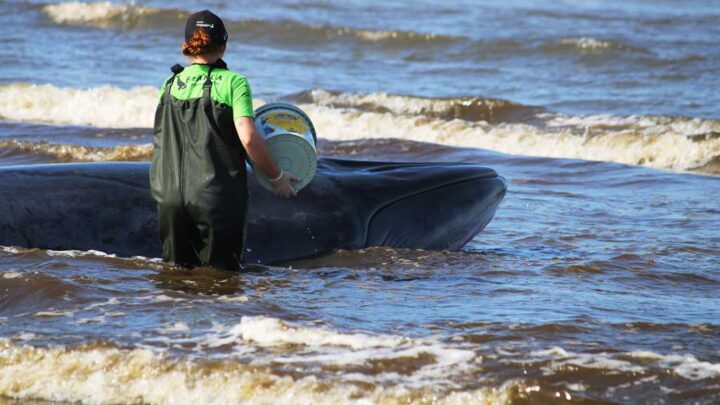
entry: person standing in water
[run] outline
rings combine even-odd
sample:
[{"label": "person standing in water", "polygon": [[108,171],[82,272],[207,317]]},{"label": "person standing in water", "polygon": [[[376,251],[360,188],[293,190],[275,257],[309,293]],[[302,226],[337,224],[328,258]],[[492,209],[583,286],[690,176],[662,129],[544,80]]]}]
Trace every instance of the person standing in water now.
[{"label": "person standing in water", "polygon": [[291,185],[297,178],[290,173],[282,171],[270,154],[266,142],[257,132],[254,124],[251,89],[245,77],[229,70],[222,58],[226,49],[228,35],[222,20],[210,11],[204,10],[191,15],[187,21],[182,52],[192,64],[184,68],[178,64],[172,67],[172,76],[165,81],[155,115],[153,140],[154,148],[150,173],[151,192],[158,209],[158,225],[165,261],[184,266],[210,266],[233,270],[242,270],[248,200],[245,159],[249,155],[255,168],[263,171],[272,182],[275,194],[281,197],[295,196],[295,192]]}]

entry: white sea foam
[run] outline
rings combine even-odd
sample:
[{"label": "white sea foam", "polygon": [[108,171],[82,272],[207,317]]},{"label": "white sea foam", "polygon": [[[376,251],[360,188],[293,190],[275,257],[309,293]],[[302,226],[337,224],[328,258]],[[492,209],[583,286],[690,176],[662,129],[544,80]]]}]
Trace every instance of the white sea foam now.
[{"label": "white sea foam", "polygon": [[[234,356],[245,356],[261,348],[272,349],[261,357],[253,357],[252,365],[284,364],[295,365],[319,364],[336,367],[367,367],[372,364],[383,363],[388,364],[384,370],[374,374],[373,380],[396,384],[402,383],[406,387],[421,388],[431,381],[436,386],[455,386],[452,378],[477,365],[482,360],[473,351],[458,347],[451,347],[435,339],[415,339],[392,335],[376,335],[364,333],[343,333],[335,330],[313,325],[304,325],[261,316],[242,318],[240,323],[233,325],[216,324],[207,332],[198,334],[195,329],[195,336],[182,339],[174,339],[175,343],[196,343],[201,351],[221,347],[232,348]],[[397,372],[402,369],[403,361],[415,363],[415,371],[409,374]],[[169,344],[160,338],[159,343]],[[287,350],[292,347],[292,351],[288,355]]]},{"label": "white sea foam", "polygon": [[110,257],[114,258],[117,255],[105,253],[105,252],[94,250],[83,251],[79,250],[46,250],[46,254],[50,256],[71,257],[95,256],[100,257]]},{"label": "white sea foam", "polygon": [[567,44],[572,45],[582,50],[594,50],[605,49],[613,47],[613,43],[606,41],[599,40],[591,37],[581,37],[577,38],[566,38],[560,41],[563,44]]},{"label": "white sea foam", "polygon": [[[186,301],[185,299],[177,297],[171,297],[167,295],[163,294],[158,294],[158,295],[147,297],[150,300],[157,303],[164,302],[181,302]],[[185,280],[188,281],[190,280]]]},{"label": "white sea foam", "polygon": [[565,349],[556,346],[549,349],[534,351],[530,353],[531,356],[540,357],[568,358],[570,355]]},{"label": "white sea foam", "polygon": [[152,144],[124,145],[109,148],[95,147],[89,147],[80,145],[66,144],[58,144],[46,142],[26,142],[13,139],[0,139],[0,148],[6,149],[25,154],[42,155],[50,156],[57,162],[107,161],[146,161],[151,158],[153,150]]},{"label": "white sea foam", "polygon": [[37,338],[37,335],[33,333],[28,332],[24,332],[19,334],[16,336],[16,339],[24,341],[28,341],[33,340]]},{"label": "white sea foam", "polygon": [[230,302],[240,302],[244,303],[249,301],[249,298],[245,295],[233,296],[223,295],[218,298],[219,301]]},{"label": "white sea foam", "polygon": [[320,106],[339,108],[351,108],[363,111],[388,112],[398,115],[420,116],[447,119],[458,118],[473,121],[491,121],[497,119],[510,112],[524,110],[537,110],[533,107],[528,107],[499,99],[491,99],[475,97],[453,98],[432,98],[404,95],[396,95],[383,92],[365,93],[351,93],[333,92],[320,89],[313,89],[302,93],[298,96],[302,102],[314,104]]},{"label": "white sea foam", "polygon": [[583,127],[585,134],[578,134],[578,128],[544,128],[526,124],[511,124],[507,123],[492,125],[480,122],[429,120],[424,117],[398,117],[392,114],[367,112],[360,113],[310,105],[301,105],[310,116],[322,137],[333,140],[354,140],[364,138],[397,138],[456,146],[488,149],[506,153],[547,157],[572,158],[615,162],[679,170],[689,170],[701,167],[720,156],[720,136],[699,142],[689,138],[688,135],[698,134],[708,128],[720,128],[719,121],[691,120],[682,124],[684,132],[679,132],[676,124],[659,122],[655,127],[624,128],[618,131],[610,129]]},{"label": "white sea foam", "polygon": [[451,40],[456,38],[454,37],[444,36],[433,33],[425,33],[402,31],[368,30],[353,30],[346,28],[342,28],[339,33],[344,34],[351,33],[360,39],[371,42],[376,42],[390,40],[405,39],[415,41],[433,41],[439,39]]},{"label": "white sea foam", "polygon": [[[417,341],[410,345],[392,348],[369,348],[351,351],[325,348],[321,353],[315,354],[304,353],[295,355],[274,357],[271,362],[293,364],[318,363],[327,366],[338,366],[343,367],[355,365],[365,365],[375,362],[384,362],[391,365],[386,370],[374,376],[375,381],[396,383],[401,381],[406,387],[417,388],[422,387],[430,381],[437,386],[455,386],[452,377],[475,368],[481,359],[471,350],[452,348],[437,342],[425,342]],[[421,361],[421,358],[428,362],[409,375],[401,375],[394,371],[392,364],[400,364],[400,362],[410,360]]]},{"label": "white sea foam", "polygon": [[174,322],[174,323],[166,325],[158,330],[160,331],[158,332],[165,333],[169,333],[186,332],[190,331],[190,328],[186,323],[182,322]]},{"label": "white sea foam", "polygon": [[42,85],[21,83],[0,86],[0,118],[15,121],[25,121],[58,124],[83,125],[114,128],[119,127],[152,127],[154,110],[158,100],[159,89],[151,87],[136,87],[129,90],[108,86],[85,89],[64,88],[46,84]]},{"label": "white sea foam", "polygon": [[46,317],[50,318],[57,317],[70,317],[74,316],[74,313],[70,311],[40,311],[35,313],[34,312],[34,316],[41,317]]},{"label": "white sea foam", "polygon": [[461,392],[443,391],[433,385],[414,391],[403,385],[381,384],[374,381],[360,385],[338,377],[326,380],[311,376],[295,378],[276,374],[267,369],[260,369],[235,362],[210,363],[174,360],[152,351],[139,349],[134,350],[105,348],[38,348],[14,345],[3,339],[0,343],[0,395],[20,399],[41,399],[51,401],[102,403],[124,403],[128,402],[189,404],[206,403],[249,403],[253,404],[284,403],[302,404],[375,403],[408,403],[423,402],[429,397],[437,404],[491,403],[495,404],[508,403],[515,389],[511,383],[496,389],[488,388]]},{"label": "white sea foam", "polygon": [[582,392],[587,390],[587,386],[581,383],[570,383],[565,386],[570,390],[578,392]]},{"label": "white sea foam", "polygon": [[[649,368],[670,369],[675,373],[689,380],[701,380],[720,376],[720,363],[713,363],[699,360],[692,354],[673,353],[665,355],[649,351],[634,351],[627,353],[573,353],[559,347],[554,347],[546,350],[530,352],[531,356],[541,358],[549,358],[553,361],[544,368],[549,374],[569,364],[589,368],[596,368],[605,369],[611,372],[629,372],[638,373],[647,372]],[[632,383],[637,384],[654,380],[657,376],[651,376],[644,380],[637,380]],[[642,363],[638,364],[631,362],[631,358],[642,359]]]},{"label": "white sea foam", "polygon": [[104,23],[110,20],[129,21],[140,16],[159,12],[159,10],[132,4],[122,4],[106,2],[67,2],[56,4],[50,4],[43,6],[42,10],[53,21],[58,24],[83,25],[98,25],[102,27]]},{"label": "white sea foam", "polygon": [[[540,115],[549,118],[547,125],[553,127],[583,128],[587,131],[605,130],[628,131],[639,132],[644,135],[662,135],[666,133],[672,133],[686,135],[706,134],[720,131],[720,120],[704,120],[697,118],[692,118],[657,116],[629,116],[621,117],[604,114],[584,116],[570,116],[559,114],[551,115]],[[593,136],[598,134],[590,132],[588,136]]]},{"label": "white sea foam", "polygon": [[[321,138],[337,141],[345,141],[374,138],[397,138],[455,146],[487,149],[506,153],[536,156],[597,160],[680,170],[701,169],[720,157],[720,121],[672,117],[620,117],[601,115],[579,117],[551,114],[540,116],[546,125],[501,122],[494,125],[484,121],[444,118],[454,107],[463,104],[463,100],[439,100],[389,95],[382,93],[366,95],[340,94],[318,91],[311,98],[311,103],[299,104],[310,116]],[[154,87],[139,87],[128,90],[107,86],[82,90],[44,85],[10,84],[0,86],[0,117],[8,120],[111,127],[151,127],[158,94]],[[122,149],[71,151],[62,155],[69,159],[78,154],[84,160],[135,160],[148,158],[152,145],[135,145]],[[54,153],[50,144],[44,144],[41,152]],[[498,106],[482,104],[491,111]],[[254,100],[255,106],[261,104],[262,100]],[[513,104],[508,104],[507,108],[514,109]]]},{"label": "white sea foam", "polygon": [[105,315],[112,317],[118,317],[125,316],[126,314],[125,312],[115,311],[111,312],[109,312]]},{"label": "white sea foam", "polygon": [[664,355],[647,351],[635,351],[630,353],[633,357],[656,361],[661,367],[669,368],[679,375],[687,379],[694,380],[700,380],[710,378],[714,378],[720,376],[720,363],[712,363],[699,360],[692,354],[672,354]]},{"label": "white sea foam", "polygon": [[106,306],[115,306],[119,304],[120,304],[120,300],[116,297],[112,297],[105,301],[84,306],[84,310],[90,310],[103,307]]},{"label": "white sea foam", "polygon": [[377,336],[360,333],[352,334],[344,334],[333,330],[316,327],[307,327],[286,322],[275,318],[259,316],[244,316],[239,324],[227,326],[223,325],[216,325],[212,333],[208,335],[204,344],[208,347],[217,347],[242,342],[260,346],[268,347],[290,345],[302,345],[310,347],[337,346],[343,346],[355,349],[363,349],[381,347],[395,347],[412,342],[408,338],[396,336]]}]

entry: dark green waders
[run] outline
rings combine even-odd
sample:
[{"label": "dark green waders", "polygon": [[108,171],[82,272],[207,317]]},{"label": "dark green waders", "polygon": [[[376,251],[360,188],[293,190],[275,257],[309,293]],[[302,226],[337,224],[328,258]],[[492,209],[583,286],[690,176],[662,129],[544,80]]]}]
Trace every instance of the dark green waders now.
[{"label": "dark green waders", "polygon": [[158,207],[158,226],[163,248],[163,260],[180,265],[191,266],[210,266],[238,271],[242,268],[248,198],[246,178],[245,153],[234,126],[232,108],[211,99],[212,82],[210,76],[214,66],[210,66],[203,88],[203,96],[198,99],[181,100],[171,96],[170,89],[182,67],[177,65],[172,68],[174,74],[167,82],[156,112],[154,128],[154,150],[150,172],[151,193]]}]

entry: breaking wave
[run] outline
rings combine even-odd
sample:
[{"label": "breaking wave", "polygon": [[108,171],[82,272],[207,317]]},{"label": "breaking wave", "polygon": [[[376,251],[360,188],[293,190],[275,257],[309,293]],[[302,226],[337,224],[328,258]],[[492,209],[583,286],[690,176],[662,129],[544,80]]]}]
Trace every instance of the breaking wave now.
[{"label": "breaking wave", "polygon": [[143,128],[152,127],[155,107],[158,101],[159,89],[149,86],[133,88],[129,90],[109,86],[81,89],[58,87],[48,84],[14,83],[0,86],[0,119],[15,121],[47,123],[54,124],[85,125],[111,128],[132,127]]},{"label": "breaking wave", "polygon": [[405,116],[423,116],[445,120],[459,119],[469,121],[486,121],[492,123],[514,121],[520,121],[531,118],[534,114],[540,112],[542,108],[523,105],[504,100],[475,97],[449,98],[426,98],[422,97],[381,93],[357,94],[336,92],[319,89],[312,89],[287,97],[295,102],[335,108],[349,108],[369,112],[388,113]]},{"label": "breaking wave", "polygon": [[[495,125],[486,122],[450,121],[431,120],[424,116],[402,117],[389,113],[358,112],[352,109],[342,110],[312,105],[301,105],[313,120],[320,136],[333,140],[350,140],[366,138],[397,138],[455,146],[487,149],[506,153],[546,157],[572,158],[614,162],[678,170],[703,170],[712,166],[706,166],[720,155],[720,137],[711,135],[720,131],[720,121],[670,117],[612,117],[600,116],[576,117],[565,120],[561,117],[551,120],[549,125],[533,125],[525,123],[502,123]],[[618,120],[631,125],[616,125]],[[577,125],[559,125],[573,122]]]},{"label": "breaking wave", "polygon": [[161,10],[132,4],[117,4],[107,1],[103,2],[86,3],[82,2],[70,2],[55,4],[47,4],[42,7],[43,12],[54,22],[58,24],[81,25],[94,25],[102,28],[121,27],[127,27],[136,23],[140,20],[149,18],[152,16],[159,15]]},{"label": "breaking wave", "polygon": [[[511,154],[606,161],[684,171],[689,170],[717,173],[717,162],[720,155],[720,121],[686,117],[658,116],[619,116],[605,115],[573,116],[543,112],[538,108],[505,101],[477,98],[426,98],[375,93],[365,94],[338,93],[315,89],[290,96],[310,115],[321,138],[336,141],[345,141],[361,139],[394,138],[464,147],[487,149]],[[159,91],[151,87],[138,87],[128,90],[107,86],[80,90],[49,85],[10,84],[0,86],[0,117],[6,120],[119,128],[126,127],[150,128]],[[146,156],[147,150],[142,149],[135,151],[100,151],[100,159],[118,153],[131,155],[131,161]],[[262,100],[254,100],[256,106],[262,104]],[[88,156],[99,151],[90,150]],[[27,147],[18,144],[9,146]]]},{"label": "breaking wave", "polygon": [[[230,347],[235,355],[217,358],[202,356],[174,356],[162,348],[121,348],[111,342],[98,342],[72,347],[35,347],[27,344],[37,337],[32,334],[24,334],[12,340],[0,339],[0,396],[21,399],[102,403],[206,403],[211,397],[214,403],[343,403],[368,401],[374,403],[425,403],[430,398],[439,404],[471,403],[507,403],[518,388],[511,384],[497,388],[480,385],[464,390],[444,379],[459,375],[474,362],[475,354],[471,351],[449,348],[436,341],[423,342],[397,336],[346,334],[316,326],[304,326],[266,317],[243,317],[239,325],[215,326],[208,333],[188,339],[173,335],[188,333],[188,325],[175,323],[159,332],[173,336],[169,341],[205,348]],[[358,372],[364,367],[374,368],[375,372],[368,375]],[[13,275],[12,281],[22,282],[23,274]]]},{"label": "breaking wave", "polygon": [[461,403],[508,403],[512,389],[480,389],[470,392],[438,394],[429,389],[409,390],[401,386],[384,386],[351,381],[345,382],[322,381],[312,376],[298,377],[274,374],[260,368],[232,362],[212,362],[172,360],[160,354],[140,349],[125,349],[88,345],[75,348],[64,347],[48,349],[14,345],[6,342],[0,345],[0,358],[5,366],[0,372],[0,395],[12,398],[57,401],[103,403],[125,403],[129,402],[190,404],[197,403],[303,403],[329,404],[364,401],[391,403],[420,403],[425,398],[440,396],[438,403],[450,404]]}]

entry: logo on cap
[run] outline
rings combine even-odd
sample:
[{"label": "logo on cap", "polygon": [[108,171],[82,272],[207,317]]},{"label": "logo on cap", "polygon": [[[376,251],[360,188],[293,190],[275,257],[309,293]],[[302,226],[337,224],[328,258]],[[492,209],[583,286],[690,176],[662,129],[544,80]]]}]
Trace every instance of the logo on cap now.
[{"label": "logo on cap", "polygon": [[203,22],[205,21],[200,20],[196,22],[196,27],[205,27],[214,28],[214,24],[207,24]]}]

